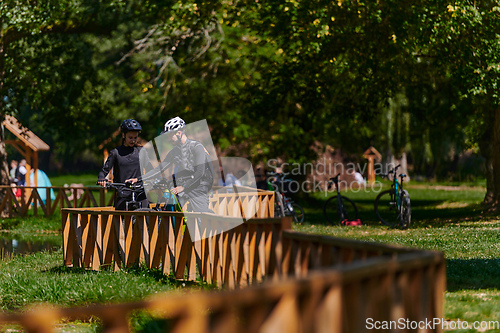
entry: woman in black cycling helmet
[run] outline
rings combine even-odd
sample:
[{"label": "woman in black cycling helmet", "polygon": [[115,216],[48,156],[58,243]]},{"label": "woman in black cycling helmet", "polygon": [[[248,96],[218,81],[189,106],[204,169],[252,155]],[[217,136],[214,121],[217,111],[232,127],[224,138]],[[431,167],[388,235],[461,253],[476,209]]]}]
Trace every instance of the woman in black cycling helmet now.
[{"label": "woman in black cycling helmet", "polygon": [[[105,186],[106,182],[105,178],[113,167],[114,178],[114,182],[119,183],[133,183],[141,182],[141,175],[139,154],[142,147],[138,145],[138,137],[142,129],[141,125],[135,119],[126,119],[121,123],[122,141],[122,145],[117,147],[110,151],[109,155],[102,169],[99,173],[98,180],[98,185]],[[126,210],[126,202],[132,200],[132,190],[125,188],[121,191],[117,191],[115,199],[115,210]],[[140,202],[143,208],[148,207],[148,201],[144,190],[141,190],[136,197],[136,201]]]}]

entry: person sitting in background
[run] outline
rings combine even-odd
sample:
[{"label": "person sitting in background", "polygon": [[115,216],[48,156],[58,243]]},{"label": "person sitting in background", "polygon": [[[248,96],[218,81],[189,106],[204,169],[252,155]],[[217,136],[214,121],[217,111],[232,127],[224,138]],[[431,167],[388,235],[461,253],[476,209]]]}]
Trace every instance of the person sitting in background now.
[{"label": "person sitting in background", "polygon": [[220,170],[221,178],[219,178],[218,186],[223,186],[234,186],[232,185],[241,186],[242,185],[241,181],[236,178],[231,172],[227,172],[222,166],[220,166]]},{"label": "person sitting in background", "polygon": [[260,169],[262,168],[257,168],[255,177],[256,181],[256,188],[259,189],[264,190],[268,190],[268,184],[264,170]]},{"label": "person sitting in background", "polygon": [[18,161],[16,160],[12,160],[10,164],[11,167],[10,172],[10,182],[13,183],[17,183],[16,174],[16,170],[18,166]]},{"label": "person sitting in background", "polygon": [[357,171],[354,173],[354,177],[356,181],[358,184],[359,185],[365,186],[366,184],[366,182],[362,175],[362,174]]}]

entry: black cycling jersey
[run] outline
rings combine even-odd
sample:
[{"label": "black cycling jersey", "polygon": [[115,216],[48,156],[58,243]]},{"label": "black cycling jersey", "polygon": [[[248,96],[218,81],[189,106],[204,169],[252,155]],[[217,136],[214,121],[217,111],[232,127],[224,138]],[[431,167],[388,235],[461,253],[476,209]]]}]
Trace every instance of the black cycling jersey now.
[{"label": "black cycling jersey", "polygon": [[146,179],[158,177],[161,173],[167,169],[173,164],[176,168],[176,174],[189,174],[194,176],[183,184],[186,193],[201,185],[205,185],[211,188],[214,179],[213,170],[210,158],[206,152],[204,146],[198,141],[187,139],[183,145],[175,146],[167,155],[161,164],[154,170],[144,175],[143,178]]},{"label": "black cycling jersey", "polygon": [[197,212],[212,212],[209,208],[209,198],[208,193],[212,186],[214,174],[211,160],[203,145],[197,141],[188,139],[184,144],[174,147],[167,155],[157,168],[145,174],[142,179],[147,179],[159,177],[163,171],[167,170],[171,165],[175,165],[176,169],[176,174],[180,177],[190,175],[194,177],[179,185],[183,185],[184,189],[178,196],[179,203],[183,206],[189,201],[191,207],[187,209]]},{"label": "black cycling jersey", "polygon": [[[99,173],[98,179],[103,181],[113,167],[114,178],[113,181],[117,183],[124,183],[126,179],[137,178],[140,182],[142,178],[141,174],[139,154],[142,147],[129,147],[121,145],[110,151],[109,155],[102,169]],[[117,196],[115,202],[115,207],[121,206],[123,209],[124,205],[125,199],[130,199],[132,193],[130,189],[125,188],[122,190],[117,192]],[[144,191],[141,191],[136,198],[137,201],[142,201],[147,199]]]},{"label": "black cycling jersey", "polygon": [[111,150],[102,170],[99,173],[99,180],[104,180],[113,167],[114,178],[114,182],[121,183],[128,179],[135,178],[141,179],[139,156],[139,152],[142,147],[127,147],[123,145]]}]

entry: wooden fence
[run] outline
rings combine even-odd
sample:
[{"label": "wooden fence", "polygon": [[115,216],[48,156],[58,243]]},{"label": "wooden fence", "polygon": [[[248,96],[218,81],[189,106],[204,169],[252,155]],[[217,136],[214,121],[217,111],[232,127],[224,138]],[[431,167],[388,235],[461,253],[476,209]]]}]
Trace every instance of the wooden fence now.
[{"label": "wooden fence", "polygon": [[[281,246],[281,232],[285,229],[291,229],[291,218],[280,219],[270,218],[265,219],[259,218],[250,219],[244,223],[242,217],[229,217],[212,214],[163,212],[134,212],[114,211],[112,207],[79,209],[66,208],[62,210],[63,252],[65,265],[99,270],[103,267],[113,267],[116,271],[123,265],[129,266],[141,261],[149,268],[161,268],[166,275],[173,271],[177,278],[183,278],[186,273],[188,280],[196,280],[197,271],[208,283],[216,283],[220,286],[226,285],[232,288],[241,285],[247,285],[255,281],[262,281],[264,276],[281,272],[281,253],[275,249]],[[189,230],[194,230],[202,240],[193,243]],[[183,228],[189,224],[194,228]]]},{"label": "wooden fence", "polygon": [[[72,319],[86,319],[92,316],[100,318],[103,325],[103,332],[129,332],[129,316],[138,310],[147,311],[155,318],[165,320],[165,332],[236,332],[240,333],[267,332],[369,332],[366,320],[398,322],[400,318],[416,323],[428,321],[434,318],[443,318],[443,299],[445,283],[445,266],[442,254],[422,251],[402,252],[394,257],[375,257],[345,265],[313,271],[301,279],[286,279],[275,282],[269,281],[259,285],[231,291],[219,292],[196,292],[183,296],[161,295],[138,302],[113,305],[104,305],[82,308],[41,308],[26,313],[0,315],[0,323],[20,323],[27,332],[53,332],[55,324],[63,318]],[[441,325],[422,328],[417,332],[441,332]],[[395,329],[390,331],[412,332],[418,329]]]},{"label": "wooden fence", "polygon": [[[3,185],[0,188],[4,195],[0,205],[0,212],[7,208],[8,213],[8,217],[12,217],[19,216],[23,217],[27,215],[28,211],[32,208],[34,216],[38,216],[40,209],[43,216],[51,216],[60,209],[66,207],[76,208],[89,207],[97,207],[112,206],[114,202],[114,195],[108,196],[108,200],[106,200],[106,194],[107,190],[101,187],[78,186],[70,187],[55,186],[51,187],[37,187],[33,186],[19,187],[14,187]],[[40,193],[45,193],[46,200],[42,200]],[[19,188],[21,195],[16,197],[15,193]],[[51,199],[51,190],[55,194],[55,200]]]},{"label": "wooden fence", "polygon": [[[14,187],[2,185],[0,188],[4,195],[0,203],[0,213],[7,207],[8,217],[13,217],[18,216],[25,217],[31,208],[35,216],[38,216],[40,209],[43,216],[50,216],[57,212],[63,208],[83,208],[112,206],[114,203],[114,195],[106,195],[109,191],[101,187],[94,186],[48,187],[36,187],[32,186],[24,187]],[[234,193],[216,193],[210,197],[210,203],[209,207],[218,214],[232,216],[240,216],[251,217],[255,216],[262,217],[270,217],[274,216],[274,192],[268,191],[255,190],[247,187],[236,187],[235,190],[239,193],[237,198]],[[40,193],[45,193],[46,200],[42,200]],[[20,189],[21,195],[16,197],[15,192]],[[51,200],[51,190],[55,194],[55,199]],[[246,207],[253,207],[253,210],[246,209]]]},{"label": "wooden fence", "polygon": [[[201,293],[174,300],[169,297],[118,306],[104,306],[90,310],[106,323],[107,313],[120,312],[122,326],[126,323],[127,313],[137,308],[151,311],[160,317],[172,319],[172,332],[189,328],[195,331],[218,331],[219,323],[224,330],[233,331],[340,332],[366,332],[366,319],[396,321],[400,318],[416,321],[442,317],[445,282],[445,262],[442,253],[417,250],[394,246],[299,233],[291,230],[291,218],[251,219],[227,231],[217,233],[217,225],[225,226],[241,222],[239,218],[193,213],[185,214],[188,224],[198,222],[195,232],[208,237],[196,242],[192,242],[188,227],[183,231],[184,221],[181,214],[169,212],[142,212],[132,213],[116,212],[110,209],[98,211],[90,209],[63,209],[64,249],[64,264],[93,269],[108,267],[119,269],[121,264],[130,265],[142,261],[149,267],[161,267],[164,273],[173,272],[178,279],[195,280],[198,273],[205,281],[236,291],[206,295]],[[71,310],[57,310],[57,317],[72,316]],[[440,331],[440,327],[434,327],[431,332]],[[125,215],[124,222],[120,221],[119,215]],[[252,323],[251,329],[244,323]]]},{"label": "wooden fence", "polygon": [[[404,322],[420,323],[443,317],[443,300],[445,288],[445,262],[443,253],[410,249],[394,246],[299,233],[291,230],[291,218],[251,218],[241,224],[241,217],[194,213],[181,214],[172,212],[129,212],[115,211],[110,207],[97,208],[62,208],[64,265],[96,270],[107,268],[116,270],[140,262],[150,267],[161,268],[164,273],[174,273],[178,279],[195,280],[197,276],[226,290],[212,293],[198,292],[183,296],[161,295],[144,301],[115,305],[102,305],[85,308],[56,309],[38,309],[31,312],[0,315],[0,323],[20,323],[27,332],[53,332],[55,324],[63,318],[80,319],[95,316],[102,320],[104,332],[129,332],[129,316],[136,311],[146,311],[166,324],[166,332],[370,332],[367,320],[391,322],[398,326],[402,318]],[[418,332],[441,332],[441,325],[422,328]],[[242,217],[244,210],[221,209]],[[191,231],[197,236],[200,240],[192,242]],[[410,328],[393,331],[417,331]],[[186,223],[192,227],[183,229]]]}]

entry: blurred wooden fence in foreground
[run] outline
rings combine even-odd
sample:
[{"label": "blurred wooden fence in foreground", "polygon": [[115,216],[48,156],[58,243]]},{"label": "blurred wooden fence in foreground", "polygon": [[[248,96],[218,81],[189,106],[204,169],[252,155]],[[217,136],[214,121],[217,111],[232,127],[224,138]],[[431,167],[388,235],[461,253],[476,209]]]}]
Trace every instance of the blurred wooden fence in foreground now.
[{"label": "blurred wooden fence in foreground", "polygon": [[[165,331],[176,332],[369,332],[368,321],[423,322],[443,317],[443,303],[445,287],[445,261],[442,253],[410,249],[394,246],[299,233],[291,230],[291,218],[255,218],[227,230],[228,225],[240,223],[238,217],[225,217],[212,214],[185,213],[187,224],[199,221],[194,232],[207,237],[195,242],[191,240],[189,228],[183,229],[184,220],[180,214],[169,212],[116,212],[109,208],[91,209],[64,208],[62,212],[64,239],[64,264],[96,270],[105,267],[117,269],[122,265],[130,265],[141,261],[149,267],[159,267],[166,273],[173,272],[178,279],[195,280],[197,276],[227,290],[216,292],[196,292],[181,296],[161,295],[139,302],[66,309],[37,309],[23,313],[1,315],[0,323],[20,323],[27,332],[53,332],[55,323],[63,318],[80,319],[95,316],[101,319],[104,332],[129,332],[129,316],[137,310],[146,311],[166,325]],[[418,329],[393,329],[397,331],[441,332],[440,325]],[[120,220],[119,215],[125,215],[123,224]],[[218,233],[221,227],[226,231]]]}]

